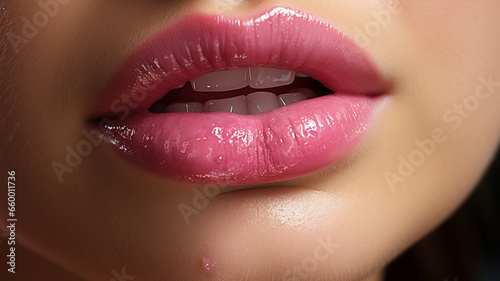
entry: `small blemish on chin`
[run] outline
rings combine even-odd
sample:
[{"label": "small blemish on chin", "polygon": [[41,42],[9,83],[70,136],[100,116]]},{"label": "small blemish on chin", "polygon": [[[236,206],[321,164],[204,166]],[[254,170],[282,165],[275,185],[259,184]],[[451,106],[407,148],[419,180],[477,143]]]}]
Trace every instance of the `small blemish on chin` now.
[{"label": "small blemish on chin", "polygon": [[215,267],[215,263],[210,259],[206,257],[202,257],[201,262],[202,271],[205,273],[210,273],[214,271]]}]

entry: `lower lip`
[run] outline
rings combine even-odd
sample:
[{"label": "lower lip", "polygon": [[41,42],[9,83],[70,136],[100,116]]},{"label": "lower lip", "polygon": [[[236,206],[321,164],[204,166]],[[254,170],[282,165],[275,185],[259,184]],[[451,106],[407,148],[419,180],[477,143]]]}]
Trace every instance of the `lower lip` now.
[{"label": "lower lip", "polygon": [[104,139],[111,144],[126,158],[139,166],[172,180],[195,183],[211,183],[236,185],[259,184],[287,180],[306,175],[339,162],[351,154],[371,126],[374,115],[381,104],[381,97],[334,94],[300,102],[257,115],[239,115],[224,112],[204,113],[174,113],[162,114],[144,113],[135,115],[122,121],[108,123]]}]

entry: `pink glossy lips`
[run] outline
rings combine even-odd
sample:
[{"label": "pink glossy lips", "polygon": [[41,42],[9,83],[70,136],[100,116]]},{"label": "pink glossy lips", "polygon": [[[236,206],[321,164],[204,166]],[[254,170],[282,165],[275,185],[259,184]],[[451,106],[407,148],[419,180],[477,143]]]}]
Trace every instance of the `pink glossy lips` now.
[{"label": "pink glossy lips", "polygon": [[[215,182],[222,184],[256,184],[290,179],[305,175],[342,160],[352,152],[369,128],[382,93],[386,90],[384,81],[367,56],[341,32],[330,25],[306,13],[288,8],[277,7],[257,16],[241,19],[215,15],[190,15],[150,39],[131,56],[109,82],[95,115],[101,118],[105,116],[113,120],[106,123],[103,138],[125,157],[141,167],[173,180],[201,183]],[[151,113],[148,109],[177,86],[214,71],[264,66],[270,68],[290,70],[305,73],[336,93],[305,100],[259,114],[243,115],[227,112],[191,113]]]}]

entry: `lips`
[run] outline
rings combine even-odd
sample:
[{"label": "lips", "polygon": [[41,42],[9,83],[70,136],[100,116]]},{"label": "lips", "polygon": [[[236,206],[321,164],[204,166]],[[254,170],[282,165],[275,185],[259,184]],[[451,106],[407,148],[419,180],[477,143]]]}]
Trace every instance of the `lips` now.
[{"label": "lips", "polygon": [[259,15],[245,19],[203,14],[189,15],[145,42],[123,65],[108,84],[94,114],[94,120],[104,118],[101,137],[126,159],[139,167],[171,180],[195,183],[212,183],[237,185],[258,184],[286,180],[306,175],[343,160],[355,149],[370,127],[387,87],[383,79],[366,54],[339,30],[307,13],[293,9],[276,7]]}]

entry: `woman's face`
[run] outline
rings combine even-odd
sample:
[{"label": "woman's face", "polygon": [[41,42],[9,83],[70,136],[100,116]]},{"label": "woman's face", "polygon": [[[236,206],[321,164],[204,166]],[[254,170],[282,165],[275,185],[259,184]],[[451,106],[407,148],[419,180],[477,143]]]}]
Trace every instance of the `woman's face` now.
[{"label": "woman's face", "polygon": [[[500,3],[495,0],[473,1],[254,1],[250,0],[170,1],[48,1],[7,1],[0,6],[1,58],[1,165],[3,171],[16,170],[17,241],[88,279],[110,279],[124,267],[128,275],[143,280],[273,280],[361,280],[368,277],[442,222],[470,193],[494,155],[500,136]],[[268,12],[277,10],[282,23],[268,39],[301,34],[301,38],[274,50],[314,56],[295,68],[326,84],[332,78],[331,84],[347,91],[347,96],[338,100],[355,108],[344,112],[321,96],[317,108],[332,117],[324,132],[315,127],[297,139],[313,142],[288,147],[304,153],[287,159],[278,145],[256,154],[239,146],[231,156],[216,158],[225,166],[203,165],[204,148],[225,151],[235,148],[212,141],[202,147],[194,139],[200,126],[211,127],[231,119],[233,126],[254,133],[255,141],[281,134],[265,135],[269,128],[253,131],[244,124],[272,116],[275,122],[301,122],[308,116],[305,109],[314,99],[276,109],[284,119],[295,117],[299,121],[281,121],[272,113],[244,116],[204,113],[203,119],[164,116],[185,116],[197,113],[154,113],[161,121],[138,120],[134,111],[118,122],[101,126],[103,142],[87,132],[96,127],[93,118],[112,117],[103,96],[114,91],[111,81],[119,76],[130,56],[137,58],[154,35],[163,32],[157,53],[169,53],[173,44],[185,51],[197,37],[212,43],[222,33],[220,29],[237,30],[238,18],[256,31],[252,40],[241,31],[218,42],[239,51],[240,45],[227,43],[235,38],[268,44],[258,37],[265,35],[256,18],[267,24],[274,18]],[[149,150],[149,138],[162,141],[184,140],[190,153],[182,152],[178,142],[161,152]],[[237,57],[252,66],[282,66],[291,62],[257,63],[251,52]],[[297,19],[285,11],[302,11],[336,28],[330,29],[308,17]],[[129,144],[120,124],[134,134],[139,134],[143,142]],[[356,96],[349,91],[383,90],[377,97]],[[329,126],[345,126],[349,129],[331,134]],[[6,221],[8,208],[1,208],[2,221]],[[202,46],[201,53],[217,58]],[[327,63],[312,62],[316,58],[324,58]],[[267,168],[254,168],[254,160]],[[166,63],[158,69],[172,71]],[[314,41],[316,50],[305,46]],[[271,160],[255,159],[266,154]],[[249,153],[249,161],[240,153]],[[2,204],[8,202],[4,192]],[[254,146],[251,139],[244,145]]]}]

